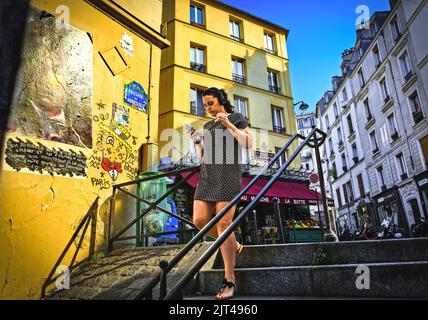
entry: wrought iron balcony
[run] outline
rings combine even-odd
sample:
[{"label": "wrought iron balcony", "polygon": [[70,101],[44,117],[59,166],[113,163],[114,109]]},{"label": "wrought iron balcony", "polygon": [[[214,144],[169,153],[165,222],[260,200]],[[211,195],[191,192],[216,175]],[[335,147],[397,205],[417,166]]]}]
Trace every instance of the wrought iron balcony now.
[{"label": "wrought iron balcony", "polygon": [[204,117],[205,115],[205,108],[203,107],[199,107],[193,102],[191,102],[190,109],[190,113],[199,116]]},{"label": "wrought iron balcony", "polygon": [[413,71],[409,71],[406,75],[404,79],[405,79],[405,83],[406,81],[407,83],[414,74]]},{"label": "wrought iron balcony", "polygon": [[272,54],[276,54],[275,50],[273,49],[271,49],[265,48],[265,51]]},{"label": "wrought iron balcony", "polygon": [[424,117],[422,113],[422,111],[416,111],[418,112],[413,112],[412,115],[415,122],[415,124],[419,123]]},{"label": "wrought iron balcony", "polygon": [[234,35],[230,35],[230,37],[234,40],[239,42],[243,42],[243,39],[239,37]]},{"label": "wrought iron balcony", "polygon": [[277,86],[269,85],[269,91],[274,93],[279,94],[281,93],[281,88]]},{"label": "wrought iron balcony", "polygon": [[276,126],[274,125],[273,127],[273,131],[277,133],[284,134],[286,133],[285,128],[280,126]]},{"label": "wrought iron balcony", "polygon": [[236,74],[232,74],[232,78],[234,82],[237,82],[242,84],[246,84],[246,77],[245,77],[241,75]]},{"label": "wrought iron balcony", "polygon": [[198,71],[204,73],[206,72],[206,67],[205,65],[192,62],[190,64],[190,68],[196,71]]}]

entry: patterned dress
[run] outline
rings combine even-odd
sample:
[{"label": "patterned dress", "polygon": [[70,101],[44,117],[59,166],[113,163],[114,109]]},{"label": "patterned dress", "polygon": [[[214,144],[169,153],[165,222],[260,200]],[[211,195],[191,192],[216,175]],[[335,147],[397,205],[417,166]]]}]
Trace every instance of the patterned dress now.
[{"label": "patterned dress", "polygon": [[[226,201],[231,201],[241,190],[242,176],[240,168],[241,154],[242,148],[226,127],[222,123],[211,120],[204,125],[203,140],[204,147],[202,163],[201,164],[199,180],[195,193],[194,199],[213,202]],[[236,126],[237,129],[245,129],[248,125],[246,118],[241,113],[233,113],[228,116],[229,121]]]}]

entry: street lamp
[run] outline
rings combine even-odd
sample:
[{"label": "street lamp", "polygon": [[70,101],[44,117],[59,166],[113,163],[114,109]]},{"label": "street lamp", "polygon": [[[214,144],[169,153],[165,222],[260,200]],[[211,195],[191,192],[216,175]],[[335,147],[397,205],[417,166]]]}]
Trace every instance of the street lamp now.
[{"label": "street lamp", "polygon": [[309,107],[309,105],[302,101],[300,101],[294,104],[294,106],[295,106],[299,104],[300,104],[300,105],[299,109],[303,111],[308,109]]}]

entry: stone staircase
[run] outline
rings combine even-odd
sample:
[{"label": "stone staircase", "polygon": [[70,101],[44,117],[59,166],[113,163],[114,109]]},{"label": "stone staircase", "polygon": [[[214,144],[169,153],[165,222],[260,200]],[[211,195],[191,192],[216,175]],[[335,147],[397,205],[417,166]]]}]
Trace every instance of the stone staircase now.
[{"label": "stone staircase", "polygon": [[[262,300],[267,299],[329,299],[428,298],[428,238],[415,239],[321,243],[246,246],[238,258],[236,272],[237,288],[236,299]],[[116,250],[98,262],[84,264],[72,274],[70,289],[55,292],[44,299],[134,299],[137,294],[159,270],[159,261],[169,260],[178,253],[182,246],[169,246]],[[187,287],[184,293],[186,300],[202,300],[213,299],[221,284],[224,272],[219,251],[204,266],[196,277]],[[201,256],[212,243],[205,242],[197,245],[168,276],[168,288],[171,289],[178,280]],[[356,285],[357,278],[362,275],[355,272],[360,265],[368,267],[370,289],[358,289]],[[153,292],[154,299],[159,298],[159,285]]]},{"label": "stone staircase", "polygon": [[[337,243],[318,243],[252,246],[247,246],[238,258],[236,273],[237,289],[236,293],[237,298],[254,299],[300,299],[315,298],[319,299],[332,298],[344,299],[401,298],[428,298],[428,238],[415,239],[341,242]],[[188,296],[185,299],[208,299],[213,297],[220,287],[224,273],[219,256],[211,269],[201,270],[198,276],[198,290],[194,295]],[[356,283],[361,273],[356,273],[358,266],[366,266],[369,271],[369,289],[358,289]]]}]

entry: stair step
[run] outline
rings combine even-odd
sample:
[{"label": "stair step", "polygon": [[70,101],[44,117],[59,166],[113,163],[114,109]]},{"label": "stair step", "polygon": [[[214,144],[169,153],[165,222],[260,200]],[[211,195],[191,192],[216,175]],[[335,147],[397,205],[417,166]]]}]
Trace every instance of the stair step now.
[{"label": "stair step", "polygon": [[[417,261],[415,262],[403,262],[369,263],[365,264],[369,269],[370,289],[358,290],[355,283],[360,274],[355,273],[359,264],[352,264],[317,266],[302,266],[255,268],[241,268],[235,270],[237,285],[237,295],[269,295],[318,297],[323,296],[346,297],[428,297],[428,261]],[[199,292],[203,295],[211,295],[217,292],[224,276],[224,271],[220,269],[203,271],[199,273]]]},{"label": "stair step", "polygon": [[[342,242],[330,243],[326,242],[320,243],[289,244],[271,245],[245,246],[243,251],[238,257],[237,268],[249,268],[276,267],[313,265],[314,253],[320,250],[327,255],[329,261],[321,264],[353,264],[366,263],[391,262],[428,261],[428,238],[419,238],[415,239],[402,239]],[[216,268],[222,268],[221,256],[218,256]]]}]

